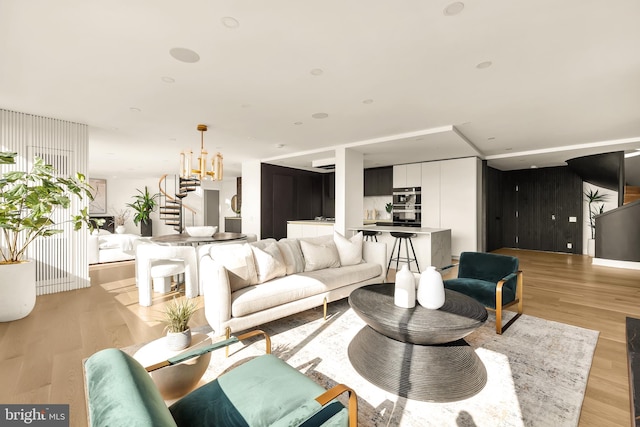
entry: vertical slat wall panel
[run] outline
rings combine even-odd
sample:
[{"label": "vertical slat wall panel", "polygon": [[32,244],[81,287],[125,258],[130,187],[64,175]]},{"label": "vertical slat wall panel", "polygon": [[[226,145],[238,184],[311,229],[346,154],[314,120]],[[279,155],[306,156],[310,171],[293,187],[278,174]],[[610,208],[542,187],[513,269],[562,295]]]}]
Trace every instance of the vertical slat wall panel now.
[{"label": "vertical slat wall panel", "polygon": [[[0,110],[0,139],[2,151],[17,151],[19,159],[14,169],[26,170],[31,167],[33,156],[37,155],[54,166],[60,176],[70,176],[78,172],[87,175],[88,143],[88,129],[86,125],[4,110]],[[73,290],[89,286],[87,250],[87,230],[75,232],[70,221],[70,216],[89,204],[87,200],[79,201],[73,200],[70,209],[56,211],[53,219],[64,232],[45,239],[40,239],[30,246],[27,256],[36,260],[37,295]],[[3,171],[8,170],[9,166],[3,166]]]}]

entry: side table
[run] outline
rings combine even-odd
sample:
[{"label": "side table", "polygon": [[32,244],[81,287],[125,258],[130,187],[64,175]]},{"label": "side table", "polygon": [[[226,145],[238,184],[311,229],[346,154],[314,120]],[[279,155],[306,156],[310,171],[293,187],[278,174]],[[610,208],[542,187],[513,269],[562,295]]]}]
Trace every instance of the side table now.
[{"label": "side table", "polygon": [[[211,353],[207,353],[178,364],[170,366],[151,372],[150,374],[162,396],[165,400],[178,399],[194,389],[206,371],[211,358]],[[139,349],[133,356],[137,360],[145,367],[161,362],[169,358],[177,355],[187,350],[174,351],[167,349],[166,336],[150,342]],[[208,335],[201,333],[192,333],[192,344],[188,349],[207,346],[211,344],[212,340]]]}]

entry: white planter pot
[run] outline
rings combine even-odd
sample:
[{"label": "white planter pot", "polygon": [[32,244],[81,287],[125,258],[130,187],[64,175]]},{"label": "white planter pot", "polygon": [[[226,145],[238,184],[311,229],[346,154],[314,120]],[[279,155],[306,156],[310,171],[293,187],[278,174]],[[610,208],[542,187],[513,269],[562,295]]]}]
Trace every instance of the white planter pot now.
[{"label": "white planter pot", "polygon": [[587,253],[590,257],[594,257],[595,255],[595,239],[588,239],[587,244]]},{"label": "white planter pot", "polygon": [[126,229],[124,225],[120,225],[116,227],[115,230],[116,233],[121,234],[125,233]]},{"label": "white planter pot", "polygon": [[188,348],[191,344],[191,340],[192,338],[190,329],[185,330],[187,331],[174,333],[172,332],[168,332],[166,338],[167,347],[169,350],[176,351],[182,350]]},{"label": "white planter pot", "polygon": [[24,262],[12,264],[0,264],[0,322],[6,322],[21,319],[29,315],[35,306],[36,298],[36,284],[35,261],[29,260]]}]

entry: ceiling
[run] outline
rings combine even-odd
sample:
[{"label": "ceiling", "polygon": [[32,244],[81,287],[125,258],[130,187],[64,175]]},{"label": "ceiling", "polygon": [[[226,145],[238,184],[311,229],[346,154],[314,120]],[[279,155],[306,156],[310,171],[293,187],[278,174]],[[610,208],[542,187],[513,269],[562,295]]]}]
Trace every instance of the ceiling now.
[{"label": "ceiling", "polygon": [[[94,177],[148,177],[178,171],[179,151],[188,148],[199,150],[198,123],[210,126],[204,138],[208,153],[223,152],[227,176],[239,175],[242,161],[253,159],[305,167],[314,159],[332,157],[333,147],[345,145],[363,152],[366,167],[477,155],[501,170],[562,165],[569,158],[610,151],[640,149],[640,1],[620,0],[615,2],[571,0],[471,1],[464,2],[411,0],[393,2],[386,0],[254,1],[96,0],[1,0],[0,5],[0,108],[88,124],[90,131],[89,174]],[[169,53],[177,47],[198,53],[198,62],[180,62]]]}]

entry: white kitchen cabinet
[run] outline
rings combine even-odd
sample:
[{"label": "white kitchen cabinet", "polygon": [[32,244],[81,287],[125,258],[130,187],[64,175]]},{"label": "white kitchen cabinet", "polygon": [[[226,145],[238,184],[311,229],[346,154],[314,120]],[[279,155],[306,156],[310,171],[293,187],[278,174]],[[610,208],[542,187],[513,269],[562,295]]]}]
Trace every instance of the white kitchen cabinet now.
[{"label": "white kitchen cabinet", "polygon": [[421,181],[422,167],[421,163],[413,163],[415,164],[395,165],[393,167],[393,188],[418,187],[421,185]]},{"label": "white kitchen cabinet", "polygon": [[297,221],[295,222],[288,222],[287,227],[287,238],[313,237],[332,234],[333,234],[334,228],[334,223],[319,223],[312,221],[304,222],[306,221]]},{"label": "white kitchen cabinet", "polygon": [[441,223],[440,200],[441,185],[440,180],[440,162],[435,161],[422,163],[421,180],[421,204],[422,208],[421,227],[440,228]]}]

